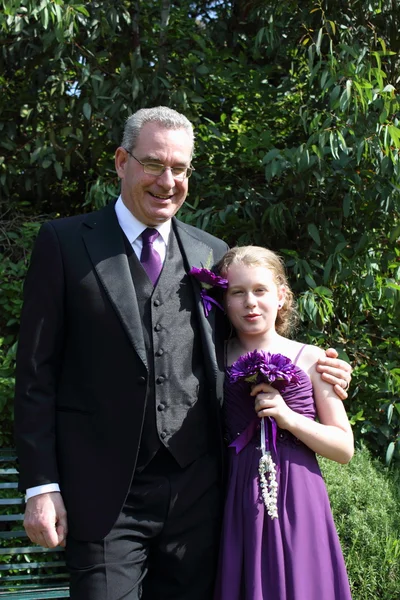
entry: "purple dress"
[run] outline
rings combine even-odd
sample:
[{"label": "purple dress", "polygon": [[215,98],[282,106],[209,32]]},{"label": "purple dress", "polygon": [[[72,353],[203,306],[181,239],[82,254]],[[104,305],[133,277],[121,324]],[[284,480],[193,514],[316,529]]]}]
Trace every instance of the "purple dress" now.
[{"label": "purple dress", "polygon": [[[232,442],[242,434],[249,439],[237,454],[235,447],[229,447],[228,481],[215,600],[352,600],[344,561],[333,519],[326,489],[314,452],[287,431],[277,429],[276,452],[272,449],[272,457],[277,465],[278,499],[278,519],[270,519],[260,494],[258,467],[260,456],[260,420],[254,412],[254,398],[249,396],[249,383],[242,381],[231,384],[226,377],[225,389],[224,414],[228,443]],[[281,394],[289,407],[311,419],[315,419],[316,413],[311,381],[305,372],[295,367],[300,380],[299,385],[289,384]]]}]

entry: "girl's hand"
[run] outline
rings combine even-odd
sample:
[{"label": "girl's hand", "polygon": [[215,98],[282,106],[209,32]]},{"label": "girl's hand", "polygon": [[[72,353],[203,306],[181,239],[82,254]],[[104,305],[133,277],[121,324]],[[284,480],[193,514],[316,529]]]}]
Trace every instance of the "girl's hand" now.
[{"label": "girl's hand", "polygon": [[277,425],[282,429],[290,429],[291,425],[292,425],[294,412],[288,407],[278,390],[266,383],[261,383],[253,387],[250,395],[255,396],[255,410],[259,418],[268,417],[273,417],[276,421]]}]

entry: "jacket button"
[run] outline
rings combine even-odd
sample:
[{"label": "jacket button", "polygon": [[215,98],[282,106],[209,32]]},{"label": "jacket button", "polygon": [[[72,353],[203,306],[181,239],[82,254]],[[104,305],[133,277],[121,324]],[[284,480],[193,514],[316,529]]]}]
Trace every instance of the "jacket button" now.
[{"label": "jacket button", "polygon": [[140,385],[144,385],[146,382],[146,378],[142,376],[137,379],[137,383]]},{"label": "jacket button", "polygon": [[167,434],[164,430],[163,432],[161,432],[160,436],[163,440],[164,439],[167,437]]}]

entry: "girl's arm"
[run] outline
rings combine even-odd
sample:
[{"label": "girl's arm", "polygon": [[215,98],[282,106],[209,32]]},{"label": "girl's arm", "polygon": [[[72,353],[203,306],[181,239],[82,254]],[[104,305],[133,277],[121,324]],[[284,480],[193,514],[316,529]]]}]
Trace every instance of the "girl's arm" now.
[{"label": "girl's arm", "polygon": [[303,352],[299,366],[308,373],[312,381],[317,412],[319,422],[314,421],[294,411],[287,406],[279,392],[274,388],[266,384],[261,384],[254,387],[252,394],[256,396],[255,408],[259,417],[274,417],[279,427],[289,431],[311,449],[322,456],[341,463],[347,463],[352,458],[354,451],[353,433],[342,402],[335,394],[331,385],[323,381],[316,369],[316,364],[319,357],[324,354],[318,347],[308,346]]}]

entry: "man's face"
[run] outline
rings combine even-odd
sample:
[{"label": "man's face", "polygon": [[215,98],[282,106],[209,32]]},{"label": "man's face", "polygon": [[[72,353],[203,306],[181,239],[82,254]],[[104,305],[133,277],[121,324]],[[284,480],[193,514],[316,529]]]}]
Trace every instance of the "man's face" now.
[{"label": "man's face", "polygon": [[[136,218],[148,226],[154,226],[172,218],[184,202],[188,191],[188,178],[181,181],[174,179],[170,169],[165,170],[161,176],[155,176],[144,173],[142,165],[129,155],[124,148],[119,147],[116,152],[115,159],[116,171],[121,180],[121,195],[124,203]],[[136,146],[131,153],[142,162],[161,163],[168,167],[183,166],[188,167],[191,161],[192,141],[186,129],[167,129],[155,122],[144,125],[140,133]]]}]

